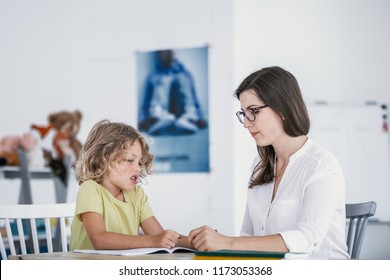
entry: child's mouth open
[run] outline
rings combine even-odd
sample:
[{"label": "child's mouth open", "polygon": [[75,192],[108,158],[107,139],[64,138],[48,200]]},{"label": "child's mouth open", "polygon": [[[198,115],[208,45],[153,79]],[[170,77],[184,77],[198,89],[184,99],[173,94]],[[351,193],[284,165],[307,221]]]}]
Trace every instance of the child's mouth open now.
[{"label": "child's mouth open", "polygon": [[135,175],[131,177],[131,181],[135,184],[137,184],[141,181],[139,181],[139,177],[136,175]]}]

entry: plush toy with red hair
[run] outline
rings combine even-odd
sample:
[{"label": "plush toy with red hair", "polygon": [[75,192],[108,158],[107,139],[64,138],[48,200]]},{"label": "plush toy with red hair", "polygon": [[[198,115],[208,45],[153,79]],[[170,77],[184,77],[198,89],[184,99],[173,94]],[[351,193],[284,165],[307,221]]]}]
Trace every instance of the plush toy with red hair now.
[{"label": "plush toy with red hair", "polygon": [[82,114],[78,109],[72,112],[68,111],[61,111],[53,113],[48,116],[48,125],[42,126],[33,124],[31,127],[40,137],[40,145],[43,152],[46,165],[51,167],[53,171],[58,177],[64,181],[66,180],[66,168],[64,164],[64,157],[69,156],[73,164],[75,163],[79,155],[82,144],[77,138],[77,135],[79,131]]},{"label": "plush toy with red hair", "polygon": [[48,117],[48,125],[43,126],[32,124],[32,129],[38,132],[42,140],[42,147],[47,158],[60,159],[62,160],[66,155],[70,155],[73,161],[77,159],[82,145],[80,141],[76,138],[79,131],[82,115],[80,111],[76,110],[72,112],[66,111],[62,111],[50,114]]}]

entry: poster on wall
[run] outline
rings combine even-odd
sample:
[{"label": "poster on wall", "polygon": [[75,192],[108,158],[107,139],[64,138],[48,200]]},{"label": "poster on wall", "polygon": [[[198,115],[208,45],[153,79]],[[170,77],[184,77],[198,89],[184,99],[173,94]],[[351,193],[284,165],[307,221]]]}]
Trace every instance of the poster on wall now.
[{"label": "poster on wall", "polygon": [[137,52],[137,79],[138,101],[138,129],[148,136],[152,152],[154,156],[154,168],[157,173],[190,172],[209,172],[210,168],[209,159],[209,144],[208,97],[208,46],[203,47],[172,49],[164,49],[141,52]]}]

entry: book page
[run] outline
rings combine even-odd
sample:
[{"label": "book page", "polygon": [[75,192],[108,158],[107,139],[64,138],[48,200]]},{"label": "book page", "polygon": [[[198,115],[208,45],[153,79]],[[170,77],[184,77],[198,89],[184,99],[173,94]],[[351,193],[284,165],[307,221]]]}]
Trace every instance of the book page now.
[{"label": "book page", "polygon": [[116,250],[96,250],[90,249],[92,250],[78,249],[74,250],[73,252],[77,253],[96,254],[114,255],[129,256],[143,255],[148,254],[160,252],[163,253],[172,253],[178,250],[184,250],[188,252],[195,251],[193,250],[188,248],[182,247],[175,247],[171,249],[161,248],[138,248],[134,249]]}]

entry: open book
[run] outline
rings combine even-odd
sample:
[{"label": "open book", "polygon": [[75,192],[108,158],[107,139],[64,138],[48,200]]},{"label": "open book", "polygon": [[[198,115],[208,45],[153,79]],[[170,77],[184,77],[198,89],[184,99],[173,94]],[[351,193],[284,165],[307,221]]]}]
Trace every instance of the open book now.
[{"label": "open book", "polygon": [[162,248],[138,248],[134,249],[114,250],[97,250],[77,249],[72,252],[78,253],[97,254],[113,255],[130,256],[142,255],[156,253],[172,253],[177,252],[175,253],[190,252],[194,252],[195,250],[189,248],[181,247],[174,247],[170,249]]}]

